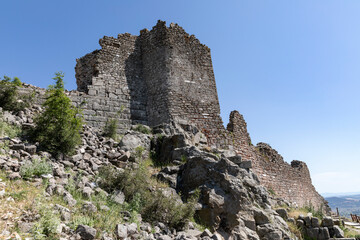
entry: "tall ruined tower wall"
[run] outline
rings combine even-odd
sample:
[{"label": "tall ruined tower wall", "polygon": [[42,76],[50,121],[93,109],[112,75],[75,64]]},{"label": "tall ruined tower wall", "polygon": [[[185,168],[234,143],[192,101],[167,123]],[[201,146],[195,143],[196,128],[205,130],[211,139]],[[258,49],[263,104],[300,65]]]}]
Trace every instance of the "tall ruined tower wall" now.
[{"label": "tall ruined tower wall", "polygon": [[211,58],[210,49],[193,36],[188,34],[178,24],[172,24],[168,27],[160,20],[150,31],[145,29],[141,31],[139,37],[128,34],[120,34],[117,38],[107,37],[100,39],[101,48],[77,60],[76,73],[78,91],[69,93],[70,97],[76,105],[83,107],[86,123],[99,128],[103,127],[109,118],[116,118],[120,124],[119,132],[124,132],[133,124],[140,123],[151,126],[177,121],[191,123],[197,126],[207,137],[209,145],[227,149],[233,149],[245,160],[252,161],[254,170],[257,174],[262,184],[274,191],[277,195],[301,206],[311,203],[318,208],[325,200],[318,194],[312,184],[309,172],[305,163],[296,161],[291,164],[284,162],[281,156],[267,144],[260,144],[255,147],[251,142],[243,116],[236,111],[231,113],[229,124],[225,130],[220,114],[220,109]]},{"label": "tall ruined tower wall", "polygon": [[[143,29],[138,37],[128,34],[120,34],[118,38],[106,37],[100,40],[101,49],[88,54],[77,60],[76,73],[78,91],[86,93],[94,99],[88,108],[95,109],[92,116],[85,115],[86,122],[99,126],[105,124],[107,117],[115,117],[127,125],[139,123],[154,126],[172,121],[186,121],[194,124],[207,135],[210,144],[220,146],[226,144],[224,138],[218,138],[220,132],[225,132],[220,115],[220,109],[211,58],[210,49],[193,36],[188,34],[178,24],[171,24],[169,28],[161,21],[150,31]],[[73,98],[77,103],[86,96],[84,94],[77,99]]]}]

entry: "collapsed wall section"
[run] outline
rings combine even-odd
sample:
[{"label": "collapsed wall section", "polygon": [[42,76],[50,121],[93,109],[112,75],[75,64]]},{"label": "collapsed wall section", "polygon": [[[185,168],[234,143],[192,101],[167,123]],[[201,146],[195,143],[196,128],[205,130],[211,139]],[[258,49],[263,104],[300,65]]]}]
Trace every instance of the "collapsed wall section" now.
[{"label": "collapsed wall section", "polygon": [[126,33],[124,34],[119,34],[118,38],[106,37],[102,38],[99,42],[102,48],[84,56],[78,60],[75,69],[78,88],[78,92],[71,92],[70,97],[76,105],[81,106],[84,110],[84,116],[87,123],[95,127],[102,128],[108,119],[117,119],[120,133],[129,129],[130,125],[136,123],[148,124],[146,111],[147,97],[146,85],[142,77],[142,62],[139,44],[138,43],[138,37]]},{"label": "collapsed wall section", "polygon": [[255,146],[251,143],[251,139],[247,130],[247,125],[242,115],[235,111],[230,114],[230,120],[227,129],[229,132],[228,136],[232,139],[234,149],[241,155],[243,160],[248,160],[252,161],[254,171],[257,175],[262,185],[263,185],[275,192],[276,196],[283,198],[299,206],[307,206],[311,205],[317,208],[326,207],[324,198],[318,193],[312,183],[309,171],[305,162],[294,160],[290,164],[284,161],[282,156],[268,144],[264,143],[259,143]]}]

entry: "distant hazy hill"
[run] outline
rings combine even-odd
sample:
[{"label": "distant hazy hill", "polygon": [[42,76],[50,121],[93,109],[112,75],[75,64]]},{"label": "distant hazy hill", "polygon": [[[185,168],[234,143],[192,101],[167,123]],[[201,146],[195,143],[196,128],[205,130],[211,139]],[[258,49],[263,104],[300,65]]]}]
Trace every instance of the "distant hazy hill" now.
[{"label": "distant hazy hill", "polygon": [[329,202],[329,206],[331,207],[334,212],[336,212],[336,208],[340,209],[339,210],[340,215],[346,216],[350,217],[350,213],[360,215],[360,194],[356,194],[358,195],[338,196],[334,197],[330,197],[324,198]]}]

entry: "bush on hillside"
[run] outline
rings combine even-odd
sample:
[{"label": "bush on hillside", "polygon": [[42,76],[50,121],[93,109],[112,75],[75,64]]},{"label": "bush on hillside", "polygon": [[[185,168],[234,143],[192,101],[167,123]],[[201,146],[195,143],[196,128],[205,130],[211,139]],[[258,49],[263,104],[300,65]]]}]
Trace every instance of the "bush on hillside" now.
[{"label": "bush on hillside", "polygon": [[35,119],[36,126],[32,134],[33,139],[39,142],[41,148],[53,154],[57,155],[61,153],[66,154],[71,154],[75,149],[77,145],[81,143],[80,131],[81,131],[83,122],[80,109],[73,106],[70,99],[65,95],[64,88],[63,73],[58,72],[53,79],[56,81],[55,85],[50,86],[47,92],[47,98],[43,105],[45,110],[38,116]]},{"label": "bush on hillside", "polygon": [[52,173],[52,167],[50,163],[49,163],[44,159],[36,159],[31,162],[26,163],[20,167],[20,175],[25,179],[29,179],[33,177],[41,177],[41,175],[45,174],[49,174]]},{"label": "bush on hillside", "polygon": [[11,111],[16,107],[17,103],[18,94],[17,93],[17,89],[16,85],[15,85],[9,81],[9,79],[5,76],[4,75],[4,80],[1,80],[0,83],[0,107],[7,111]]},{"label": "bush on hillside", "polygon": [[18,126],[10,124],[6,122],[2,119],[1,120],[1,115],[0,117],[0,137],[4,137],[6,136],[12,138],[19,136],[21,132],[21,128]]},{"label": "bush on hillside", "polygon": [[27,96],[19,96],[17,87],[22,86],[22,84],[19,78],[16,77],[15,76],[11,82],[11,77],[5,76],[4,77],[0,82],[0,107],[7,111],[18,112],[31,105],[33,99],[33,95]]},{"label": "bush on hillside", "polygon": [[148,169],[143,161],[138,168],[134,169],[129,168],[122,172],[117,171],[113,167],[109,166],[101,168],[99,174],[100,179],[99,183],[102,188],[109,192],[116,190],[120,190],[124,192],[131,211],[139,212],[144,220],[153,223],[158,222],[162,222],[173,228],[179,229],[183,228],[194,215],[195,211],[195,205],[198,200],[196,196],[188,200],[187,203],[181,203],[177,202],[176,198],[172,196],[165,196],[161,189],[156,187],[152,186],[153,181],[150,177],[151,175],[147,169]]},{"label": "bush on hillside", "polygon": [[18,86],[22,86],[22,82],[21,81],[18,77],[14,77],[12,83],[13,85]]}]

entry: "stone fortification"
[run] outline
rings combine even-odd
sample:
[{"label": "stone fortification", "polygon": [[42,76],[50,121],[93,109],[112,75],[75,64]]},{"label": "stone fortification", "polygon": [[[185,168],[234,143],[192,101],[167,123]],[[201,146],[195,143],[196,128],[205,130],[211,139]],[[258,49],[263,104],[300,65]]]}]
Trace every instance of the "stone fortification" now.
[{"label": "stone fortification", "polygon": [[[222,121],[220,117],[220,110],[209,48],[202,44],[192,35],[187,34],[179,25],[173,23],[168,28],[164,22],[160,21],[151,31],[146,29],[142,30],[139,36],[133,36],[129,34],[119,34],[118,38],[106,37],[100,40],[101,49],[88,54],[77,60],[76,73],[78,91],[83,92],[92,97],[92,103],[84,107],[90,110],[85,112],[85,119],[94,125],[100,124],[104,125],[107,117],[114,117],[119,112],[118,118],[122,123],[131,124],[142,123],[150,126],[154,126],[172,121],[187,121],[193,123],[206,133],[211,144],[219,144],[221,140],[217,139],[218,130],[222,128]],[[81,98],[87,98],[84,95],[72,98],[79,103]]]},{"label": "stone fortification", "polygon": [[220,109],[211,58],[210,49],[193,36],[188,34],[178,24],[171,24],[168,28],[164,22],[160,21],[150,31],[146,29],[142,30],[139,36],[134,36],[127,33],[119,34],[117,38],[105,37],[100,40],[101,49],[92,52],[77,60],[75,69],[78,89],[67,93],[75,105],[82,107],[86,123],[101,130],[109,118],[117,118],[119,125],[118,133],[125,133],[131,125],[139,123],[150,126],[173,122],[184,122],[196,125],[206,136],[209,146],[233,150],[245,160],[250,160],[262,184],[275,192],[278,196],[297,204],[301,206],[311,204],[318,207],[324,204],[324,200],[316,191],[311,182],[309,171],[305,163],[298,161],[293,161],[291,165],[285,162],[280,155],[267,144],[259,143],[256,147],[252,144],[243,116],[236,111],[232,111],[226,130],[220,116]]},{"label": "stone fortification", "polygon": [[252,144],[251,139],[247,130],[247,125],[242,115],[235,111],[233,111],[230,115],[229,123],[227,129],[229,132],[228,137],[231,137],[234,148],[242,157],[243,160],[248,160],[252,161],[254,171],[257,175],[261,183],[274,192],[276,196],[281,197],[299,206],[309,206],[311,205],[317,208],[326,207],[324,203],[325,201],[321,195],[316,190],[312,183],[309,171],[306,163],[296,160],[292,161],[291,164],[284,161],[282,156],[268,144],[264,143],[259,143],[255,146]]}]

